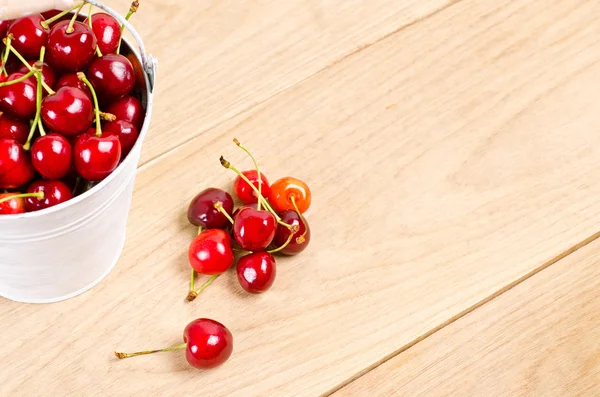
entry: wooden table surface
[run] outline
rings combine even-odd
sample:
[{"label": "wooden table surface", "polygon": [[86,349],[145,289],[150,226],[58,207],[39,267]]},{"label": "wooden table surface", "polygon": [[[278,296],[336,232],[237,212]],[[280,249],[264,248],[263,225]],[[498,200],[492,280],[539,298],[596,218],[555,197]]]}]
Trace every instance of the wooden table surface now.
[{"label": "wooden table surface", "polygon": [[[23,305],[0,299],[0,396],[362,396],[600,396],[600,243],[594,241],[600,229],[600,99],[600,1],[545,0],[533,1],[462,0],[270,0],[207,1],[143,0],[134,20],[150,52],[160,60],[155,110],[136,181],[125,252],[114,271],[92,291],[68,301],[51,305]],[[279,260],[277,281],[270,292],[259,297],[243,294],[233,273],[223,277],[191,304],[185,302],[189,273],[186,250],[195,233],[184,217],[190,198],[208,186],[229,188],[233,177],[217,163],[220,154],[244,168],[252,165],[231,140],[236,137],[252,148],[271,179],[291,174],[309,182],[314,202],[307,215],[314,234],[309,250],[297,257]],[[189,367],[181,353],[164,354],[119,361],[112,354],[115,349],[127,351],[179,344],[185,324],[200,316],[224,322],[235,335],[233,358],[217,370],[202,372]],[[126,12],[127,0],[108,0],[109,5]]]}]

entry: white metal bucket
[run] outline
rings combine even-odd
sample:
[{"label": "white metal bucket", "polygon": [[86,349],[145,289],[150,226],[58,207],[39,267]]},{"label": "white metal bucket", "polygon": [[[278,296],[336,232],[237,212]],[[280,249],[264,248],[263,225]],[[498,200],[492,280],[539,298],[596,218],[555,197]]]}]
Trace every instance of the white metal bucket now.
[{"label": "white metal bucket", "polygon": [[148,130],[151,116],[157,62],[151,55],[147,56],[141,39],[135,30],[122,16],[95,0],[87,1],[112,15],[128,29],[137,43],[139,53],[124,39],[123,46],[134,53],[143,68],[146,88],[141,98],[146,110],[145,119],[138,141],[128,156],[110,176],[87,192],[63,204],[41,211],[16,215],[0,215],[0,296],[16,301],[30,303],[51,303],[71,298],[89,290],[107,276],[117,262],[122,252],[126,237],[126,226],[142,144]]}]

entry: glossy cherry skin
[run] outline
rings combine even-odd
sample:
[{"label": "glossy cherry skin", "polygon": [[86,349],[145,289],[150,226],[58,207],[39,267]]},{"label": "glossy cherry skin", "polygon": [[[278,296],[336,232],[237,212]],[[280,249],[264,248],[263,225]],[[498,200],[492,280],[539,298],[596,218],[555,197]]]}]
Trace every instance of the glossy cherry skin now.
[{"label": "glossy cherry skin", "polygon": [[40,14],[34,14],[29,16],[15,20],[8,29],[8,34],[12,34],[14,38],[11,45],[26,59],[38,59],[39,57],[41,48],[47,45],[49,34],[49,29],[45,28],[40,23],[46,19]]},{"label": "glossy cherry skin", "polygon": [[[234,193],[244,204],[258,203],[257,195],[250,185],[239,176],[238,175],[234,181],[233,188]],[[258,172],[255,170],[243,171],[242,174],[248,178],[254,186],[258,189],[259,185]],[[267,177],[261,172],[261,178],[262,182],[260,191],[263,197],[268,197],[270,193],[270,186]]]},{"label": "glossy cherry skin", "polygon": [[55,89],[58,90],[63,87],[68,87],[77,88],[84,92],[89,98],[91,102],[93,98],[88,86],[79,79],[76,73],[68,73],[61,76],[58,80],[55,85]]},{"label": "glossy cherry skin", "polygon": [[229,224],[229,220],[219,211],[214,206],[215,203],[220,203],[228,214],[231,215],[234,207],[234,203],[230,194],[220,189],[214,188],[208,188],[197,194],[191,202],[188,209],[188,221],[193,225],[207,229],[225,229]]},{"label": "glossy cherry skin", "polygon": [[183,337],[186,344],[186,358],[189,364],[194,367],[200,369],[209,369],[214,368],[226,362],[232,354],[233,348],[233,337],[230,331],[222,324],[211,319],[201,318],[193,321],[186,326]]},{"label": "glossy cherry skin", "polygon": [[140,101],[136,98],[132,96],[127,96],[112,103],[106,108],[106,112],[115,115],[118,120],[128,121],[137,127],[139,132],[142,128],[144,119],[144,110]]},{"label": "glossy cherry skin", "polygon": [[271,185],[271,192],[269,196],[269,201],[275,211],[279,213],[288,210],[295,210],[291,198],[293,196],[296,204],[301,214],[307,211],[311,204],[311,192],[307,184],[296,178],[290,177],[286,177],[278,180]]},{"label": "glossy cherry skin", "polygon": [[[0,215],[20,214],[26,212],[25,202],[25,198],[13,198],[6,201],[0,202]],[[0,195],[0,200],[6,199],[21,193],[5,193]]]},{"label": "glossy cherry skin", "polygon": [[277,222],[275,218],[270,212],[264,211],[259,211],[249,207],[241,209],[235,218],[233,229],[234,237],[236,241],[242,249],[255,252],[264,250],[270,245],[274,238],[277,226]]},{"label": "glossy cherry skin", "polygon": [[0,21],[0,39],[6,38],[8,29],[10,26],[14,21],[15,20],[3,20],[5,21]]},{"label": "glossy cherry skin", "polygon": [[50,65],[57,70],[63,72],[70,73],[82,71],[88,67],[94,58],[97,42],[95,35],[90,27],[80,22],[75,22],[73,26],[74,30],[71,34],[66,32],[69,25],[70,21],[63,21],[58,23],[52,28],[48,37],[47,60]]},{"label": "glossy cherry skin", "polygon": [[259,294],[269,290],[275,281],[276,273],[276,263],[274,258],[269,252],[258,252],[241,257],[238,263],[236,269],[238,280],[243,289],[250,293]]},{"label": "glossy cherry skin", "polygon": [[89,181],[100,181],[104,179],[114,171],[118,166],[121,155],[121,146],[119,140],[116,136],[106,136],[98,137],[94,134],[88,133],[84,133],[77,138],[73,149],[74,155],[74,164],[76,169],[80,176]]},{"label": "glossy cherry skin", "polygon": [[73,197],[70,188],[64,183],[58,180],[48,181],[43,180],[34,182],[30,185],[27,191],[29,193],[34,193],[43,192],[45,196],[41,199],[33,197],[29,197],[25,199],[25,205],[28,212],[36,211],[52,207],[65,202],[69,200]]},{"label": "glossy cherry skin", "polygon": [[[9,114],[23,121],[29,120],[34,118],[36,111],[36,98],[37,86],[34,79],[27,79],[25,81],[7,86],[0,87],[0,110]],[[22,73],[13,73],[8,77],[7,81],[13,81],[25,75]]]},{"label": "glossy cherry skin", "polygon": [[[310,226],[305,218],[301,219],[296,211],[286,210],[279,214],[283,222],[290,225],[299,227],[297,232],[296,232],[287,246],[279,252],[286,255],[295,255],[305,250],[310,242],[311,235],[310,230]],[[275,237],[273,241],[273,246],[277,248],[283,246],[288,239],[291,232],[287,227],[278,224],[278,225]]]},{"label": "glossy cherry skin", "polygon": [[31,163],[29,153],[24,150],[22,144],[13,138],[0,138],[0,188],[5,189],[14,189],[24,185],[31,181],[35,175],[35,171]]},{"label": "glossy cherry skin", "polygon": [[102,128],[104,135],[112,135],[117,136],[121,144],[122,153],[121,154],[121,159],[123,159],[127,156],[134,146],[139,136],[138,129],[132,124],[126,121],[120,120],[116,120],[118,121],[104,123]]},{"label": "glossy cherry skin", "polygon": [[87,77],[92,84],[98,95],[100,100],[104,103],[111,102],[123,98],[131,92],[135,84],[135,77],[132,64],[127,58],[121,55],[113,54],[109,54],[99,58],[95,59],[90,66],[87,72]]},{"label": "glossy cherry skin", "polygon": [[189,246],[188,257],[191,267],[200,274],[211,275],[220,274],[228,270],[234,264],[234,256],[231,247],[231,238],[225,231],[218,229],[211,229],[203,232],[195,238]]},{"label": "glossy cherry skin", "polygon": [[7,115],[2,115],[0,118],[0,138],[11,137],[15,139],[20,143],[24,145],[27,140],[29,132],[29,127],[26,123],[11,117]]},{"label": "glossy cherry skin", "polygon": [[[108,55],[106,54],[116,53],[121,37],[121,25],[115,18],[108,14],[104,13],[97,13],[92,15],[92,29],[97,39],[99,48],[102,55]],[[84,24],[89,24],[88,18],[84,22]]]},{"label": "glossy cherry skin", "polygon": [[67,139],[63,136],[55,133],[51,133],[37,139],[34,143],[31,149],[32,162],[34,167],[44,178],[51,179],[61,179],[67,175],[71,170],[73,154],[71,145]]},{"label": "glossy cherry skin", "polygon": [[[46,63],[42,63],[42,79],[50,88],[54,89],[56,82],[57,77],[55,71]],[[26,66],[22,64],[18,70],[19,73],[27,74],[30,70]],[[28,62],[31,67],[38,61],[32,60]],[[44,94],[48,94],[47,93],[44,89]]]},{"label": "glossy cherry skin", "polygon": [[68,136],[75,136],[86,132],[92,125],[94,117],[94,107],[91,101],[85,92],[77,88],[69,87],[62,87],[53,95],[46,97],[42,103],[41,116],[44,124],[54,132]]}]

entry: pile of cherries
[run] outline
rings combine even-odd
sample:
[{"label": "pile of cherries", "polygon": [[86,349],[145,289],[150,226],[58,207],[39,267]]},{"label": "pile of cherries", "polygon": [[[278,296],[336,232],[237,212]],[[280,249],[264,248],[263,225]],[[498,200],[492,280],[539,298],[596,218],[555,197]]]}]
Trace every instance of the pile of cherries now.
[{"label": "pile of cherries", "polygon": [[[284,177],[271,184],[262,172],[251,153],[238,140],[233,141],[251,157],[256,169],[241,172],[221,156],[220,162],[222,166],[238,174],[233,183],[233,192],[242,205],[234,210],[234,200],[228,192],[215,188],[206,189],[194,197],[188,209],[188,221],[199,228],[198,236],[190,243],[188,254],[192,269],[189,294],[186,300],[191,301],[218,277],[226,272],[236,263],[237,278],[243,290],[253,294],[263,293],[270,289],[276,278],[276,262],[273,254],[296,255],[305,250],[310,241],[310,227],[303,214],[309,209],[311,202],[311,192],[306,183],[291,177]],[[222,324],[210,319],[197,319],[188,325],[184,332],[184,344],[164,349],[130,353],[115,353],[118,359],[172,350],[186,349],[186,357],[189,364],[200,369],[212,368],[226,362],[233,350],[233,340],[231,332]],[[211,276],[197,291],[194,286],[197,274]]]},{"label": "pile of cherries", "polygon": [[[139,65],[133,54],[121,55],[122,26],[114,17],[105,13],[96,13],[84,19],[78,14],[86,3],[82,2],[74,8],[62,12],[55,10],[10,21],[0,21],[1,56],[0,77],[0,193],[0,214],[16,214],[41,210],[60,204],[88,190],[113,172],[133,148],[143,124],[145,112],[137,94],[136,86],[143,83],[138,76]],[[134,0],[127,16],[127,20],[137,10],[139,3]]]}]

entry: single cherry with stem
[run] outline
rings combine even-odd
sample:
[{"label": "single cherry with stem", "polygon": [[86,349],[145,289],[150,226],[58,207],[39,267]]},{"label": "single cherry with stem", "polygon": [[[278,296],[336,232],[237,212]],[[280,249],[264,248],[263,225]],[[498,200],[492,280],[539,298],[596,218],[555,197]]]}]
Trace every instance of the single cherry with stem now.
[{"label": "single cherry with stem", "polygon": [[137,352],[135,353],[126,353],[114,352],[117,358],[122,359],[161,352],[180,350],[186,349],[186,359],[191,366],[200,369],[209,369],[214,368],[226,362],[232,354],[233,348],[233,337],[230,331],[222,324],[214,320],[204,318],[200,318],[193,321],[186,326],[183,337],[184,343],[180,345],[162,349]]},{"label": "single cherry with stem", "polygon": [[44,18],[41,14],[33,14],[16,20],[15,20],[8,29],[8,34],[14,37],[12,44],[13,48],[20,53],[26,58],[36,58],[40,51],[41,47],[46,46],[48,40],[49,30],[48,28],[42,25]]},{"label": "single cherry with stem", "polygon": [[104,179],[117,168],[121,155],[121,145],[119,139],[115,136],[103,136],[101,128],[100,113],[98,101],[95,91],[93,87],[84,74],[80,72],[78,76],[89,88],[92,94],[96,118],[96,133],[92,134],[88,132],[81,135],[77,138],[74,148],[74,161],[75,167],[80,175],[85,179],[89,181],[100,181]]},{"label": "single cherry with stem", "polygon": [[235,219],[233,226],[233,233],[236,241],[242,249],[250,251],[261,251],[267,248],[273,240],[277,229],[277,220],[270,212],[257,210],[247,207],[240,210]]},{"label": "single cherry with stem", "polygon": [[297,178],[289,177],[285,177],[278,180],[271,185],[271,193],[269,197],[269,201],[274,209],[279,212],[287,210],[296,210],[300,213],[305,213],[311,205],[311,192],[307,184]]},{"label": "single cherry with stem", "polygon": [[26,192],[33,194],[38,193],[36,194],[42,193],[41,198],[39,197],[33,196],[26,198],[25,203],[28,212],[36,211],[52,207],[72,199],[72,194],[71,190],[64,182],[57,180],[48,181],[46,180],[41,180],[32,183]]},{"label": "single cherry with stem", "polygon": [[26,213],[25,198],[31,197],[35,197],[39,199],[43,199],[44,192],[40,192],[36,193],[6,193],[0,194],[0,214],[3,215],[18,214]]},{"label": "single cherry with stem", "polygon": [[100,100],[104,103],[108,103],[122,98],[126,96],[133,90],[136,80],[132,64],[126,57],[116,54],[107,54],[100,58],[96,58],[91,64],[87,72],[89,79],[96,91]]},{"label": "single cherry with stem", "polygon": [[[100,13],[92,14],[91,11],[84,23],[88,24],[92,29],[97,38],[98,42],[97,55],[100,57],[107,54],[116,53],[120,43],[121,37],[121,26],[117,20],[111,15],[104,13]],[[92,6],[90,3],[90,9]]]},{"label": "single cherry with stem", "polygon": [[[276,247],[280,247],[280,253],[287,255],[295,255],[305,250],[309,243],[311,236],[309,224],[302,214],[298,212],[290,210],[285,210],[280,214],[284,222],[298,227],[298,229],[295,233],[290,231],[288,228],[278,225],[275,237],[272,245]],[[286,243],[291,236],[291,240],[286,246]]]},{"label": "single cherry with stem", "polygon": [[208,188],[197,194],[192,200],[189,206],[187,216],[189,222],[193,225],[207,229],[225,229],[229,224],[228,220],[219,210],[214,207],[214,203],[220,203],[227,213],[231,215],[234,208],[234,201],[230,194],[220,189],[214,188]]},{"label": "single cherry with stem", "polygon": [[243,289],[250,293],[259,294],[264,292],[271,288],[275,280],[276,274],[276,263],[274,258],[269,252],[257,252],[241,257],[237,264],[236,269],[238,280]]},{"label": "single cherry with stem", "polygon": [[78,88],[65,86],[58,89],[54,94],[47,97],[43,100],[41,111],[41,118],[44,123],[50,130],[68,137],[73,137],[81,134],[87,131],[92,126],[94,118],[94,105],[86,93]]}]

